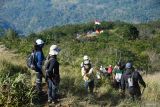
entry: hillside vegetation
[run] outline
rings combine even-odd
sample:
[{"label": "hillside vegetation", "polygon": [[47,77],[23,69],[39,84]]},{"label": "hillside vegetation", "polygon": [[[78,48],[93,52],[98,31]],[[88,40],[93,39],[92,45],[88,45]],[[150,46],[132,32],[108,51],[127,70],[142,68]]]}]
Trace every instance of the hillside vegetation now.
[{"label": "hillside vegetation", "polygon": [[1,0],[0,3],[0,19],[4,20],[4,22],[8,22],[11,28],[15,29],[18,33],[25,34],[29,34],[33,32],[38,32],[47,28],[49,28],[53,26],[69,24],[77,23],[81,23],[93,21],[97,19],[99,20],[114,21],[119,20],[129,22],[137,23],[146,22],[159,19],[160,17],[160,1],[158,0],[104,0],[26,0]]},{"label": "hillside vegetation", "polygon": [[[94,37],[84,38],[77,39],[77,34],[81,35],[86,36],[88,31],[95,31],[95,27],[94,23],[81,24],[73,25],[67,25],[59,27],[55,27],[51,28],[39,33],[35,33],[31,34],[26,37],[21,37],[14,31],[10,29],[2,36],[0,40],[6,47],[15,51],[20,56],[12,58],[7,57],[8,53],[2,56],[9,58],[0,61],[1,65],[0,73],[1,79],[0,84],[4,86],[17,86],[17,88],[11,87],[11,89],[16,91],[6,91],[9,93],[0,92],[2,106],[5,106],[7,104],[10,106],[14,105],[21,106],[22,103],[28,105],[36,100],[37,102],[37,95],[33,92],[32,87],[28,82],[32,82],[30,78],[30,72],[34,72],[28,70],[25,65],[25,56],[31,52],[34,41],[38,38],[40,38],[45,41],[45,45],[44,49],[45,55],[47,55],[50,44],[57,44],[62,49],[59,56],[58,56],[60,64],[61,77],[60,92],[63,97],[63,104],[66,104],[74,106],[82,106],[86,105],[91,106],[98,106],[102,105],[107,106],[133,106],[146,105],[146,102],[153,102],[157,103],[160,99],[160,91],[159,84],[157,76],[159,75],[158,70],[159,72],[159,56],[160,50],[159,46],[160,34],[160,22],[159,21],[155,22],[151,22],[147,24],[139,24],[135,25],[121,22],[102,22],[100,28],[104,30],[104,32]],[[135,68],[140,68],[148,74],[151,74],[144,77],[147,82],[148,86],[145,91],[141,102],[131,102],[126,99],[122,99],[119,95],[118,91],[112,88],[107,80],[103,79],[100,83],[95,90],[95,98],[93,98],[88,102],[85,97],[79,97],[84,96],[83,81],[81,76],[80,67],[81,60],[86,53],[91,59],[93,63],[94,68],[98,67],[102,65],[107,67],[109,64],[113,65],[120,60],[124,62],[128,61],[132,61]],[[16,103],[12,102],[9,103],[8,96],[12,96],[16,101]],[[22,86],[24,87],[23,91],[17,91]],[[23,81],[28,81],[24,85]],[[15,83],[17,85],[10,85]],[[22,60],[23,64],[20,64]],[[17,59],[20,57],[21,60]]]}]

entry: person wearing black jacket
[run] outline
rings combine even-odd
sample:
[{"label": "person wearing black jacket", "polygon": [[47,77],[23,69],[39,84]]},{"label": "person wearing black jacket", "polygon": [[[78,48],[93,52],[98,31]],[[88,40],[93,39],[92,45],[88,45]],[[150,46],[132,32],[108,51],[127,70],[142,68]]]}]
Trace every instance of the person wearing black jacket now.
[{"label": "person wearing black jacket", "polygon": [[139,73],[140,72],[135,71],[134,68],[133,68],[131,63],[127,63],[126,65],[126,69],[124,74],[122,75],[121,82],[121,87],[124,94],[125,90],[128,90],[129,94],[133,100],[138,99],[140,100],[141,95],[141,91],[140,89],[139,82],[145,89],[146,87],[146,85],[142,77]]},{"label": "person wearing black jacket", "polygon": [[57,97],[56,93],[58,85],[59,85],[60,79],[59,68],[59,64],[57,60],[57,56],[60,51],[60,49],[56,46],[58,45],[52,45],[50,48],[49,56],[48,61],[48,63],[47,63],[45,68],[46,72],[46,79],[48,86],[48,102],[51,103],[51,102],[54,103],[57,101]]}]

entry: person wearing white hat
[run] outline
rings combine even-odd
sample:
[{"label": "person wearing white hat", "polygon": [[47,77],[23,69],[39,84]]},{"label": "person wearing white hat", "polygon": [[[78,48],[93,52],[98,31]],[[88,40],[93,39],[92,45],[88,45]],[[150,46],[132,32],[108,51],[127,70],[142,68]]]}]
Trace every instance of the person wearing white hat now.
[{"label": "person wearing white hat", "polygon": [[57,99],[57,92],[58,88],[57,90],[60,81],[59,66],[59,64],[57,60],[57,55],[59,54],[60,50],[57,45],[52,45],[50,48],[48,62],[46,65],[45,69],[46,73],[46,79],[48,86],[48,103],[56,103]]},{"label": "person wearing white hat", "polygon": [[94,78],[93,69],[88,56],[85,55],[83,58],[84,61],[82,62],[81,67],[81,72],[85,83],[84,86],[85,84],[85,89],[88,95],[88,87],[89,89],[91,94],[93,94],[94,84]]},{"label": "person wearing white hat", "polygon": [[43,77],[42,68],[43,62],[45,58],[43,53],[42,49],[44,45],[44,41],[40,39],[38,39],[35,41],[34,50],[33,50],[35,54],[35,64],[36,78],[36,89],[40,94],[42,91],[42,85],[41,87],[42,81],[42,75]]}]

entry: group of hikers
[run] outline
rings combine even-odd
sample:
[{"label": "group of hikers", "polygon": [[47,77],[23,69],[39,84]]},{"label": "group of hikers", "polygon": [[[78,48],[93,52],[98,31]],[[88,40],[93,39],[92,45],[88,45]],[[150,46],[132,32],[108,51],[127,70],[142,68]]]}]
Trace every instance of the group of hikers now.
[{"label": "group of hikers", "polygon": [[49,55],[45,59],[43,52],[42,47],[43,49],[44,44],[43,40],[39,39],[38,39],[35,41],[34,48],[31,54],[27,59],[27,63],[28,67],[35,71],[36,71],[36,91],[41,95],[45,93],[42,90],[42,77],[44,76],[42,71],[43,65],[44,60],[46,60],[45,69],[45,81],[47,82],[48,90],[48,103],[56,103],[57,101],[57,96],[58,86],[60,82],[59,65],[58,61],[57,60],[57,55],[59,54],[60,50],[57,45],[52,45],[50,46]]},{"label": "group of hikers", "polygon": [[[123,96],[128,95],[127,97],[131,98],[133,100],[140,100],[142,94],[141,89],[139,85],[139,82],[144,88],[144,89],[146,88],[146,84],[142,78],[142,77],[139,72],[139,71],[134,68],[131,62],[127,62],[126,64],[121,63],[123,62],[119,62],[114,66],[116,67],[112,68],[112,64],[111,66],[110,64],[108,68],[104,68],[103,66],[98,67],[96,70],[97,70],[96,75],[96,80],[98,80],[102,78],[102,76],[109,79],[113,81],[111,83],[114,88],[118,89]],[[85,88],[87,93],[89,88],[91,94],[93,93],[94,85],[94,80],[95,80],[93,71],[93,67],[91,62],[88,56],[86,54],[83,58],[83,61],[81,65],[81,70],[83,78],[85,82]]]},{"label": "group of hikers", "polygon": [[[118,87],[125,96],[125,92],[128,92],[132,99],[139,98],[141,97],[141,92],[140,88],[139,83],[145,87],[146,87],[146,85],[142,78],[142,77],[139,72],[135,70],[132,64],[132,63],[129,62],[125,64],[125,66],[120,63],[117,63],[117,64],[113,69],[111,65],[106,69],[105,70],[102,66],[97,69],[96,75],[97,79],[96,77],[95,79],[94,69],[90,59],[87,55],[85,55],[81,64],[81,72],[84,82],[84,87],[86,91],[87,94],[93,94],[94,92],[95,82],[94,84],[95,80],[96,79],[98,80],[101,79],[102,74],[106,77],[112,78],[114,81],[114,85]],[[43,53],[44,41],[40,39],[38,39],[35,41],[34,48],[30,56],[28,57],[27,62],[28,67],[35,71],[36,71],[36,84],[35,84],[37,92],[40,93],[44,93],[42,90],[42,79],[43,75],[42,68],[44,60],[46,60],[45,67],[45,81],[47,82],[48,90],[48,103],[56,103],[58,98],[57,95],[58,87],[60,82],[59,63],[57,60],[57,55],[59,54],[60,50],[60,48],[56,45],[51,45],[49,51],[47,58],[45,58]]]}]

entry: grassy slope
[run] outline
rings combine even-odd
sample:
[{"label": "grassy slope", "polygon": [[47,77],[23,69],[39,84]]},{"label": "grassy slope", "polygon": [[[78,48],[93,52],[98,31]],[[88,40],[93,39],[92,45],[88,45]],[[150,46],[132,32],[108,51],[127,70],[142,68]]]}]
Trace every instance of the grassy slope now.
[{"label": "grassy slope", "polygon": [[[150,70],[145,66],[150,67],[154,65],[156,60],[149,60],[153,62],[148,62],[148,58],[153,59],[155,56],[149,56],[153,50],[153,54],[157,55],[159,52],[159,30],[156,26],[156,33],[150,32],[143,35],[142,31],[147,29],[148,27],[145,25],[145,29],[141,30],[140,29],[141,39],[132,41],[124,38],[123,37],[124,34],[120,32],[126,32],[126,25],[122,27],[123,24],[117,24],[110,28],[103,34],[97,37],[95,41],[90,41],[80,42],[75,39],[75,33],[80,32],[84,32],[88,30],[93,28],[86,25],[75,25],[59,27],[47,30],[38,34],[33,34],[26,38],[16,38],[14,33],[10,31],[6,34],[8,35],[12,34],[12,36],[6,36],[8,37],[1,41],[6,44],[9,48],[17,49],[19,53],[27,54],[31,49],[32,43],[30,42],[37,38],[41,38],[46,41],[46,46],[44,47],[45,55],[47,55],[49,46],[54,42],[58,44],[62,49],[62,50],[59,56],[59,60],[61,64],[60,68],[61,74],[61,79],[60,91],[63,96],[63,104],[70,104],[75,106],[86,105],[94,106],[102,105],[115,106],[119,105],[130,106],[138,106],[140,103],[132,103],[126,99],[125,100],[121,100],[118,94],[118,91],[114,90],[108,83],[108,81],[102,80],[101,83],[101,87],[97,87],[95,91],[96,97],[91,100],[90,105],[88,101],[85,101],[86,97],[80,97],[84,95],[83,80],[82,79],[79,66],[82,60],[83,54],[87,54],[90,56],[95,68],[101,64],[107,66],[109,63],[114,65],[116,61],[120,58],[127,60],[132,58],[136,66],[140,65],[146,70]],[[12,71],[16,68],[20,68],[12,80],[15,81],[18,76],[16,76],[27,70],[25,66],[25,57],[16,56],[10,57],[11,55],[6,52],[1,58],[8,58],[5,64],[1,60],[1,66],[3,66],[0,71],[7,74],[6,70],[8,71]],[[147,82],[148,86],[144,93],[142,103],[149,101],[153,102],[157,102],[159,99],[159,84],[156,79],[149,78],[159,75],[160,74],[154,74],[153,76],[145,77],[145,79]],[[151,35],[155,35],[151,38],[144,39],[147,35]],[[144,25],[138,25],[139,29],[144,27]],[[116,55],[118,49],[118,53],[123,53],[120,55]],[[30,80],[26,78],[28,82],[32,82]],[[29,89],[32,87],[28,85]],[[28,89],[26,93],[30,92]],[[29,96],[28,99],[33,98]],[[117,31],[118,28],[121,31]],[[26,72],[25,75],[29,75]],[[3,83],[2,79],[0,83]],[[152,47],[153,44],[155,48]],[[8,69],[8,65],[10,66]],[[19,63],[24,62],[21,64]],[[152,96],[154,97],[147,97]]]},{"label": "grassy slope", "polygon": [[[61,105],[83,106],[95,107],[99,107],[100,105],[113,106],[118,106],[116,105],[123,106],[139,106],[140,103],[135,103],[131,102],[126,99],[122,100],[119,95],[117,90],[112,89],[112,88],[108,83],[107,81],[103,80],[102,79],[102,84],[99,88],[99,86],[96,86],[95,92],[95,96],[96,96],[94,99],[90,100],[92,102],[89,102],[85,100],[86,98],[84,94],[83,83],[79,68],[75,68],[68,66],[61,66],[61,80],[60,91],[63,96],[62,98]],[[15,76],[18,74],[20,76],[16,76],[12,79],[14,82],[12,84],[19,78],[19,80],[20,82],[22,78],[23,82],[25,80],[28,82],[26,83],[31,83],[30,78],[26,77],[28,74],[25,69],[24,71],[22,70],[23,67],[24,69],[24,62],[25,62],[24,58],[21,57],[14,54],[10,51],[3,51],[3,54],[1,51],[0,59],[1,69],[3,72],[7,72],[2,70],[9,65],[11,67],[6,69],[13,71]],[[146,104],[158,104],[158,102],[160,99],[160,94],[159,73],[154,73],[156,74],[144,76],[144,78],[148,86],[144,92],[142,99],[143,99],[141,104],[143,105]],[[20,70],[16,73],[14,70],[14,65],[17,70]],[[2,64],[5,60],[7,64]],[[13,76],[12,76],[8,78],[13,78]],[[9,61],[12,60],[12,62]],[[21,69],[19,69],[17,68],[21,68]],[[32,87],[30,86],[29,86],[30,88]],[[14,94],[14,92],[11,93]],[[8,102],[10,101],[8,100],[7,100]],[[10,104],[9,102],[8,106]],[[18,59],[18,63],[17,61]],[[25,73],[22,72],[24,72],[25,71]],[[19,73],[20,71],[20,75]]]}]

